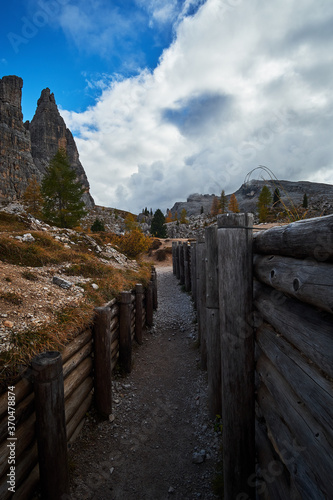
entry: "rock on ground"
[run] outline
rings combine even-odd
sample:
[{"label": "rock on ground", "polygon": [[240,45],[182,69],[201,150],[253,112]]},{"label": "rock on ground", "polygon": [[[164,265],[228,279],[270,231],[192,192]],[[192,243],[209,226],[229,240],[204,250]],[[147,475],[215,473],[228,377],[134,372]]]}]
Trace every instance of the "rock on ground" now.
[{"label": "rock on ground", "polygon": [[71,493],[73,499],[120,500],[197,499],[215,499],[211,486],[219,456],[221,436],[214,431],[214,423],[208,418],[206,373],[199,369],[199,354],[196,345],[197,331],[191,297],[183,292],[172,274],[171,267],[157,268],[159,300],[158,310],[154,314],[154,327],[145,333],[143,345],[134,349],[132,373],[123,378],[118,377],[114,381],[113,411],[112,421],[102,421],[92,412],[81,434],[70,451],[71,477]]}]

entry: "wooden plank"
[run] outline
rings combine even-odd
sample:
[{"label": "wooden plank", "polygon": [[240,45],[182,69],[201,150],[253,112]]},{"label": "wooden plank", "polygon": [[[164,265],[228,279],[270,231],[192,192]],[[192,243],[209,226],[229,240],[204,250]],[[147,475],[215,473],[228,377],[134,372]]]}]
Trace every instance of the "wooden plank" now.
[{"label": "wooden plank", "polygon": [[263,424],[257,421],[256,422],[256,446],[259,469],[256,476],[257,483],[253,480],[253,486],[257,485],[256,491],[260,500],[272,499],[277,500],[291,500],[290,481],[290,475],[286,468],[277,455],[267,435],[267,430]]},{"label": "wooden plank", "polygon": [[87,397],[86,397],[81,405],[76,412],[73,417],[68,423],[66,427],[67,431],[67,438],[69,442],[74,433],[80,424],[85,415],[89,409],[92,403],[93,395],[89,393]]},{"label": "wooden plank", "polygon": [[258,343],[260,347],[265,354],[276,367],[281,375],[286,379],[291,387],[306,406],[308,410],[325,430],[326,435],[333,447],[333,384],[325,378],[315,365],[311,364],[290,344],[285,339],[279,335],[267,324],[263,324],[257,332],[256,337]]},{"label": "wooden plank", "polygon": [[[286,381],[266,356],[262,355],[259,359],[257,365],[257,370],[264,384],[274,399],[276,406],[276,410],[280,419],[286,421],[291,434],[298,444],[302,449],[302,455],[304,462],[304,469],[307,475],[327,499],[333,490],[333,450],[331,445],[328,441],[325,432],[312,415],[307,410],[304,404]],[[298,469],[298,463],[296,460],[296,467],[289,468],[291,475],[293,469]],[[305,478],[299,478],[298,485]],[[276,439],[281,437],[274,434]],[[318,498],[314,494],[312,498]]]},{"label": "wooden plank", "polygon": [[79,364],[86,358],[91,355],[92,351],[92,340],[91,340],[87,343],[69,359],[64,363],[63,368],[63,374],[64,378],[68,376],[72,371],[76,369]]},{"label": "wooden plank", "polygon": [[74,340],[67,345],[65,347],[63,351],[62,352],[62,358],[64,364],[69,359],[85,345],[91,340],[92,336],[92,331],[89,329],[77,336]]},{"label": "wooden plank", "polygon": [[65,408],[65,412],[66,424],[68,423],[87,396],[93,388],[93,379],[90,377],[85,378],[87,379],[82,380],[79,386],[71,395],[66,401]]},{"label": "wooden plank", "polygon": [[[35,394],[31,393],[22,401],[15,406],[15,429],[30,417],[34,410],[34,395]],[[5,440],[8,436],[8,417],[7,415],[0,421],[0,443]]]},{"label": "wooden plank", "polygon": [[325,496],[318,485],[313,478],[313,476],[308,474],[308,469],[311,473],[311,466],[304,455],[305,446],[298,442],[294,434],[290,429],[286,420],[282,415],[278,405],[264,384],[262,383],[258,390],[258,401],[261,409],[262,409],[268,430],[268,435],[273,445],[274,449],[288,470],[292,479],[301,495],[302,500],[307,499],[325,500]]},{"label": "wooden plank", "polygon": [[64,395],[66,400],[79,385],[81,380],[85,379],[92,372],[93,364],[92,358],[87,357],[78,365],[76,369],[69,374],[64,380]]},{"label": "wooden plank", "polygon": [[303,260],[273,255],[256,255],[254,258],[254,273],[258,280],[278,290],[302,301],[310,304],[331,313],[333,312],[333,264],[320,263],[312,259]]},{"label": "wooden plank", "polygon": [[[33,392],[33,385],[30,379],[31,369],[29,368],[27,373],[23,371],[23,377],[15,386],[15,400],[17,405],[26,397]],[[6,387],[6,391],[1,394],[0,399],[0,420],[5,416],[7,419],[8,409],[8,392]]]},{"label": "wooden plank", "polygon": [[294,299],[287,297],[281,293],[271,288],[256,282],[254,288],[255,292],[254,303],[260,313],[263,320],[269,323],[292,344],[311,360],[316,363],[319,368],[333,378],[333,351],[332,347],[333,333],[333,319],[332,315],[318,311],[313,308]]},{"label": "wooden plank", "polygon": [[285,226],[281,226],[272,228],[257,234],[254,243],[254,252],[265,254],[276,254],[289,256],[297,258],[305,258],[310,257],[322,262],[333,262],[333,214],[328,216],[304,220],[292,223]]},{"label": "wooden plank", "polygon": [[[31,444],[36,438],[35,429],[36,421],[36,417],[34,412],[28,419],[28,420],[22,423],[16,430],[15,437],[17,438],[15,450],[16,459],[20,458],[23,453]],[[9,451],[8,444],[7,440],[0,444],[0,478],[5,474],[9,467],[8,463]]]},{"label": "wooden plank", "polygon": [[221,343],[222,397],[224,496],[225,500],[233,500],[241,494],[252,499],[253,492],[248,483],[248,478],[254,474],[255,468],[255,446],[254,363],[254,339],[252,321],[252,233],[253,218],[252,214],[230,214],[218,216],[218,257],[219,279],[219,299]]}]

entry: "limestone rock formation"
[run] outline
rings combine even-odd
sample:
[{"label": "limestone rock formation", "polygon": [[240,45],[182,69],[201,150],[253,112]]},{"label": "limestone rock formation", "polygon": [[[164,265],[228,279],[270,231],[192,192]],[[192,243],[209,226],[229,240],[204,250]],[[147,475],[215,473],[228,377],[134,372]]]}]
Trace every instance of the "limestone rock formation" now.
[{"label": "limestone rock formation", "polygon": [[1,180],[0,185],[0,203],[10,201],[15,201],[21,198],[26,188],[30,178],[35,175],[39,181],[41,178],[41,174],[34,164],[31,152],[30,132],[24,128],[21,101],[23,80],[16,76],[4,76],[0,81],[0,176]]},{"label": "limestone rock formation", "polygon": [[27,122],[23,125],[23,116],[21,106],[23,80],[16,76],[4,76],[0,81],[0,203],[18,201],[23,195],[30,179],[35,175],[40,182],[50,161],[60,147],[65,148],[71,165],[75,171],[78,179],[85,191],[83,200],[88,208],[94,207],[94,202],[89,192],[89,183],[79,158],[78,151],[74,139],[59,112],[53,95],[48,88],[44,89],[38,102],[36,113],[31,123]]},{"label": "limestone rock formation", "polygon": [[84,199],[86,205],[90,208],[94,206],[94,202],[89,193],[89,184],[85,172],[79,159],[78,151],[72,134],[66,125],[58,110],[53,93],[51,93],[49,88],[45,88],[42,92],[37,104],[37,108],[31,123],[26,122],[25,126],[30,132],[31,137],[32,155],[35,165],[43,176],[51,159],[57,152],[59,148],[64,148],[67,152],[68,157],[72,168],[76,171],[77,177],[85,190]]}]

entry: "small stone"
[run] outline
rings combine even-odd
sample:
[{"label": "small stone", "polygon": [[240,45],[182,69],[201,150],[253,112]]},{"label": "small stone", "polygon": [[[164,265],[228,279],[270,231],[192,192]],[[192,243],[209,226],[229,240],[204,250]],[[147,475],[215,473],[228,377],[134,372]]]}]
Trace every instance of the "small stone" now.
[{"label": "small stone", "polygon": [[200,453],[195,452],[192,456],[192,463],[196,464],[200,464],[204,462],[204,458],[202,454]]},{"label": "small stone", "polygon": [[35,238],[29,233],[27,233],[23,235],[22,240],[22,241],[27,242],[34,242],[35,240]]},{"label": "small stone", "polygon": [[64,279],[57,276],[53,276],[52,283],[57,285],[62,288],[67,289],[71,288],[72,284]]},{"label": "small stone", "polygon": [[110,474],[112,474],[114,470],[114,467],[111,467],[110,470]]},{"label": "small stone", "polygon": [[109,416],[109,420],[110,422],[114,422],[115,418],[114,414],[110,414]]},{"label": "small stone", "polygon": [[98,290],[99,288],[100,287],[96,284],[94,283],[91,285],[94,290]]},{"label": "small stone", "polygon": [[3,321],[5,322],[3,323],[5,327],[12,328],[13,328],[14,324],[13,322],[6,320],[7,321]]},{"label": "small stone", "polygon": [[175,491],[175,489],[171,486],[170,485],[168,492],[169,494],[173,494]]}]

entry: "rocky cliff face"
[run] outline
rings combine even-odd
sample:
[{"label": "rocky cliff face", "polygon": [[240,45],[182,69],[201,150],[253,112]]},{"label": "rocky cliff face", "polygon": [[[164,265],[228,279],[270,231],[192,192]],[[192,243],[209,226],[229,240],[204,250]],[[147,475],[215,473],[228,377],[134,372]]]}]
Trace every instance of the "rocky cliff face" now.
[{"label": "rocky cliff face", "polygon": [[94,206],[94,202],[89,192],[89,183],[81,163],[73,136],[60,115],[53,95],[48,88],[43,90],[38,101],[36,113],[31,123],[27,122],[23,125],[23,117],[21,107],[23,80],[16,76],[5,76],[0,81],[0,173],[1,177],[0,190],[0,203],[14,201],[21,199],[31,177],[35,175],[37,179],[41,180],[51,159],[60,147],[65,148],[72,168],[76,171],[77,177],[85,191],[83,198],[86,205],[89,209]]},{"label": "rocky cliff face", "polygon": [[35,175],[39,181],[42,176],[34,163],[31,153],[31,148],[30,133],[25,128],[23,124],[23,117],[21,107],[21,98],[22,94],[23,80],[16,76],[5,76],[0,81],[0,176],[1,180],[0,185],[0,203],[8,201],[15,201],[21,198],[26,188],[30,178]]},{"label": "rocky cliff face", "polygon": [[66,125],[58,110],[53,93],[49,93],[51,89],[47,88],[42,91],[40,99],[38,100],[36,112],[31,122],[26,122],[25,126],[30,132],[31,137],[32,155],[35,165],[43,176],[53,156],[57,153],[58,149],[62,148],[66,150],[72,168],[76,171],[77,177],[85,190],[84,201],[89,208],[95,205],[89,193],[89,184],[85,172],[79,159],[78,151],[72,134]]}]

